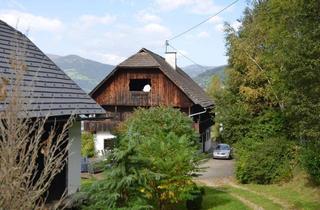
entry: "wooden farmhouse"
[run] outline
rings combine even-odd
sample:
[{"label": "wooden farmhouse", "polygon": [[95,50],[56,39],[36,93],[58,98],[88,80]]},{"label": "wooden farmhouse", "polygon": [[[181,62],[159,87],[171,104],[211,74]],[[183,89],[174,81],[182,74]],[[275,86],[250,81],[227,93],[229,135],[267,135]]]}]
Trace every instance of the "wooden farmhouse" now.
[{"label": "wooden farmhouse", "polygon": [[[56,123],[56,133],[60,133],[63,126],[72,114],[78,119],[68,131],[68,140],[73,139],[72,144],[68,151],[68,156],[67,163],[60,173],[56,176],[51,185],[48,196],[48,201],[58,199],[66,189],[68,194],[72,194],[78,190],[80,186],[80,164],[81,156],[80,152],[81,144],[81,133],[80,116],[92,114],[102,114],[106,112],[93,100],[73,81],[58,67],[34,44],[23,34],[7,24],[0,20],[0,78],[5,78],[9,81],[13,81],[16,75],[10,63],[11,56],[18,51],[21,52],[26,66],[21,85],[21,96],[28,103],[21,111],[21,117],[33,119],[38,118],[49,117],[45,127],[45,132],[43,135],[43,140],[47,139],[49,131],[53,128],[53,124]],[[9,94],[2,100],[0,100],[0,112],[4,112],[10,99],[10,91],[13,85],[9,83],[6,88]],[[46,156],[39,151],[38,165],[40,171]]]},{"label": "wooden farmhouse", "polygon": [[[214,104],[210,98],[206,94],[183,70],[176,66],[176,53],[166,53],[166,59],[144,48],[121,63],[99,84],[94,89],[90,94],[93,99],[104,108],[109,115],[114,116],[115,123],[125,120],[135,108],[139,107],[166,106],[170,106],[179,109],[193,119],[195,129],[199,132],[200,138],[199,142],[202,144],[202,150],[207,151],[211,146],[210,129],[213,124],[213,118],[212,111]],[[113,126],[105,122],[86,123],[85,129],[96,132],[96,149],[99,150],[107,149],[109,144],[108,139],[113,137],[108,130]]]}]

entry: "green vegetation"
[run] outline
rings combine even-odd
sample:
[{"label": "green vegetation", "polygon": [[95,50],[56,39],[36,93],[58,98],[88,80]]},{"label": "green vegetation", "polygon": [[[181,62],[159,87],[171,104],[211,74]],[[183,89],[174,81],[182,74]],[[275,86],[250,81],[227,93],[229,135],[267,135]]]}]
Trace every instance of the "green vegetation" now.
[{"label": "green vegetation", "polygon": [[306,143],[306,144],[302,151],[301,160],[302,164],[305,169],[310,175],[313,179],[313,180],[316,184],[320,185],[320,151],[319,153],[320,145],[320,141],[313,141]]},{"label": "green vegetation", "polygon": [[84,179],[83,177],[81,180],[81,189],[86,189],[91,187],[97,180],[96,178],[92,177],[90,178]]},{"label": "green vegetation", "polygon": [[198,84],[203,88],[207,88],[210,82],[210,80],[213,76],[217,76],[224,80],[225,76],[224,70],[226,67],[224,64],[223,66],[211,67],[211,68],[206,70],[206,71],[201,73],[197,75],[193,78],[197,83]]},{"label": "green vegetation", "polygon": [[238,180],[242,183],[247,183],[268,184],[281,181],[283,180],[287,180],[292,177],[293,168],[296,164],[296,149],[293,143],[288,141],[285,139],[276,138],[265,140],[259,141],[255,139],[247,138],[238,143],[237,157],[236,168],[236,176]]},{"label": "green vegetation", "polygon": [[292,209],[303,209],[318,210],[320,207],[320,191],[314,187],[308,186],[310,184],[302,182],[304,181],[300,179],[293,182],[287,184],[279,185],[256,185],[252,184],[248,185],[245,185],[245,187],[256,192],[263,192],[264,197],[272,197],[277,198],[284,202],[289,204]]},{"label": "green vegetation", "polygon": [[84,91],[89,92],[109,73],[110,73],[114,66],[97,62],[92,60],[86,59],[76,55],[59,56],[55,55],[48,55],[61,69],[65,71],[65,73],[81,87]]},{"label": "green vegetation", "polygon": [[[235,197],[230,194],[230,192],[228,192],[227,188],[219,188],[217,189],[209,187],[203,187],[205,191],[204,192],[204,193],[201,210],[226,210],[224,209],[233,210],[248,210],[249,208]],[[175,210],[187,210],[186,205],[183,203],[176,207]]]},{"label": "green vegetation", "polygon": [[94,142],[94,138],[92,133],[87,132],[83,132],[81,138],[81,155],[84,157],[93,157],[95,155]]},{"label": "green vegetation", "polygon": [[113,165],[110,170],[106,170],[106,176],[104,180],[98,181],[88,190],[89,200],[88,209],[101,209],[105,208],[112,209],[148,209],[153,208],[162,210],[192,198],[192,194],[198,190],[192,180],[192,173],[199,171],[199,161],[203,158],[199,155],[198,148],[197,137],[191,125],[191,119],[176,109],[170,108],[156,107],[158,108],[142,109],[136,110],[131,117],[120,126],[119,131],[119,142],[112,155]]},{"label": "green vegetation", "polygon": [[[296,166],[297,155],[301,155],[302,164],[314,181],[319,182],[320,173],[319,164],[319,156],[317,150],[320,137],[320,125],[319,121],[320,109],[320,91],[319,87],[320,81],[320,73],[319,69],[320,63],[320,43],[319,4],[318,0],[304,1],[263,0],[261,1],[254,1],[251,8],[247,8],[241,21],[242,25],[238,31],[229,26],[226,27],[227,53],[229,57],[229,66],[226,70],[227,79],[224,84],[213,78],[208,90],[216,103],[216,121],[223,124],[223,131],[220,135],[223,140],[234,145],[238,161],[236,169],[237,177],[242,182],[262,183],[266,184],[287,180],[291,177],[292,169]],[[267,147],[273,147],[272,151]]]},{"label": "green vegetation", "polygon": [[247,207],[241,202],[239,200],[223,190],[222,190],[206,187],[205,190],[205,194],[203,198],[202,210],[226,210],[224,209],[233,210],[243,210],[250,209]]},{"label": "green vegetation", "polygon": [[239,196],[256,205],[258,205],[258,206],[268,210],[278,210],[282,209],[280,205],[275,203],[271,200],[264,196],[261,196],[253,192],[239,188],[231,187],[226,187],[226,192],[231,193],[235,195]]},{"label": "green vegetation", "polygon": [[[231,195],[230,196],[230,191],[228,192],[228,188],[214,189],[216,188],[207,187],[203,187],[204,189],[204,193],[201,210],[222,210],[226,209],[231,210],[245,210],[249,209],[249,208],[235,197]],[[81,189],[87,189],[89,188],[97,182],[97,179],[93,178],[89,178],[91,179],[82,179],[81,182]],[[173,208],[176,210],[187,210],[186,204],[183,202],[181,202],[176,204],[177,205]],[[83,206],[82,208],[86,209],[87,207]]]},{"label": "green vegetation", "polygon": [[[265,185],[253,184],[228,185],[215,188],[208,187],[204,187],[205,191],[202,203],[202,210],[222,209],[239,210],[250,209],[245,202],[243,204],[239,199],[239,197],[248,201],[267,210],[282,209],[303,209],[316,210],[320,209],[320,189],[309,181],[307,175],[301,172],[299,170],[294,179],[286,183]],[[96,182],[95,178],[82,180],[82,188],[86,188]],[[187,210],[185,203],[180,203],[174,208],[178,210]]]},{"label": "green vegetation", "polygon": [[[302,173],[299,169],[294,178],[294,179],[287,183],[266,185],[250,184],[240,185],[241,189],[236,188],[229,186],[227,188],[230,192],[234,192],[257,204],[261,206],[266,207],[265,209],[276,209],[274,208],[268,208],[265,206],[270,204],[278,206],[282,206],[282,209],[305,209],[316,210],[320,209],[320,189],[316,186],[311,183],[306,174]],[[258,200],[263,202],[256,201]]]},{"label": "green vegetation", "polygon": [[89,82],[90,83],[96,84],[95,83],[95,82],[87,76],[79,73],[76,69],[64,69],[64,70],[67,74],[70,77],[75,80],[84,80]]}]

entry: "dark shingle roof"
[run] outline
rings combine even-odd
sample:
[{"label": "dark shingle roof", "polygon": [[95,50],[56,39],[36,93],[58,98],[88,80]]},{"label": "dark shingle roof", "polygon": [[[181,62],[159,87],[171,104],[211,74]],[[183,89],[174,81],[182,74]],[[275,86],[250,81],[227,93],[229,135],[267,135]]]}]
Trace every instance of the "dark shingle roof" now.
[{"label": "dark shingle roof", "polygon": [[193,103],[198,104],[203,107],[209,107],[214,105],[213,101],[209,98],[203,89],[186,74],[183,70],[178,67],[174,69],[167,63],[163,57],[148,50],[144,48],[140,50],[140,51],[121,63],[89,94],[92,95],[96,91],[97,91],[100,86],[105,83],[105,81],[109,79],[120,67],[137,68],[150,67],[154,67],[158,68],[176,85],[184,92]]},{"label": "dark shingle roof", "polygon": [[[26,65],[27,69],[22,82],[22,96],[28,101],[25,110],[29,117],[56,116],[75,114],[101,114],[106,112],[92,99],[73,81],[22,33],[0,20],[0,77],[5,78],[10,81],[15,75],[11,67],[10,60],[17,51],[23,51],[23,61]],[[0,111],[5,111],[5,100],[0,103]],[[9,83],[7,88],[8,92],[12,88]]]}]

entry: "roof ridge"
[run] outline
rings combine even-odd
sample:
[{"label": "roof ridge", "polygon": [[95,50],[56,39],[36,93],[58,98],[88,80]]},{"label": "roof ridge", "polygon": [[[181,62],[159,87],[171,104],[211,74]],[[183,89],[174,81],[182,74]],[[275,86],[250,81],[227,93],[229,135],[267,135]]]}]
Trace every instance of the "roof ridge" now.
[{"label": "roof ridge", "polygon": [[154,51],[149,50],[146,48],[141,48],[144,49],[150,54],[153,56],[157,56],[164,60],[166,59],[162,56],[153,52]]}]

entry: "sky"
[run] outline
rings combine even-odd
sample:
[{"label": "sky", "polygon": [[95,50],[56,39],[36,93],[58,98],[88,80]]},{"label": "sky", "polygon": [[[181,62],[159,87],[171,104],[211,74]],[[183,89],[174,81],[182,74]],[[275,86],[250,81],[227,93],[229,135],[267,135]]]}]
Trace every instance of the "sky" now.
[{"label": "sky", "polygon": [[[165,53],[165,40],[169,39],[213,15],[233,1],[234,0],[56,0],[52,1],[46,0],[0,0],[0,19],[17,28],[28,36],[43,52],[58,55],[66,55],[73,54],[104,63],[115,65],[144,47],[161,55]],[[197,63],[206,66],[215,66],[227,64],[224,34],[224,23],[228,21],[236,30],[240,25],[239,19],[241,19],[244,8],[249,5],[247,0],[240,0],[234,5],[206,23],[170,42],[179,51]],[[178,66],[184,66],[194,64],[180,55],[178,59]]]}]

